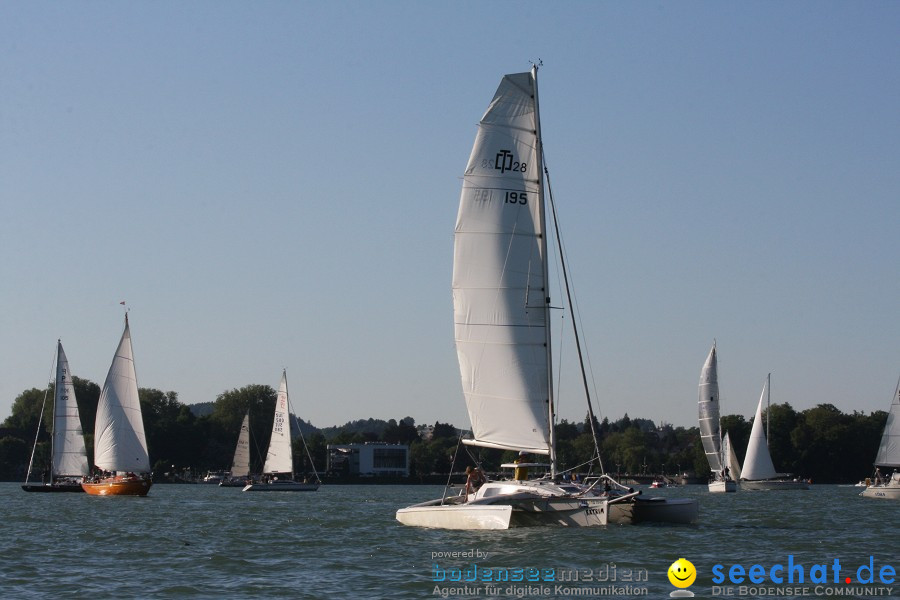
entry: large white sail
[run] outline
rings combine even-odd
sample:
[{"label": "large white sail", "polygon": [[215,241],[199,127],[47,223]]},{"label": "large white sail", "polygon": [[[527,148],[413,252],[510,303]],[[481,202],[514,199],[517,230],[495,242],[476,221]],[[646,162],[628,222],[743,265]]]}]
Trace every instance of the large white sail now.
[{"label": "large white sail", "polygon": [[54,408],[52,472],[53,476],[86,476],[89,471],[83,432],[72,379],[67,358],[60,341],[58,342]]},{"label": "large white sail", "polygon": [[264,466],[264,473],[293,473],[293,469],[289,415],[289,402],[286,375],[286,371],[283,372],[277,396],[272,431]]},{"label": "large white sail", "polygon": [[249,440],[249,412],[244,417],[241,427],[235,451],[231,472],[231,477],[247,477],[249,474],[250,453]]},{"label": "large white sail", "polygon": [[140,405],[128,319],[126,314],[125,327],[101,393],[98,405],[95,426],[95,465],[107,471],[142,473],[151,471]]},{"label": "large white sail", "polygon": [[726,466],[729,470],[730,478],[736,481],[740,479],[742,472],[741,467],[735,452],[734,447],[730,440],[729,434],[727,432],[723,438],[722,447],[722,453],[725,460]]},{"label": "large white sail", "polygon": [[779,476],[773,464],[767,443],[762,416],[762,409],[763,403],[767,396],[769,382],[768,377],[762,391],[752,427],[741,478],[747,480],[756,481],[774,478]]},{"label": "large white sail", "polygon": [[895,391],[883,434],[876,457],[875,465],[889,467],[900,468],[900,381],[898,381],[898,385]]},{"label": "large white sail", "polygon": [[702,443],[711,471],[718,473],[723,470],[723,464],[721,448],[720,427],[719,389],[717,379],[717,362],[716,347],[714,343],[700,373],[698,406],[699,416],[699,425]]},{"label": "large white sail", "polygon": [[478,128],[474,146],[466,168],[455,231],[453,281],[455,337],[462,382],[476,445],[549,454],[548,404],[549,400],[548,303],[545,281],[542,182],[540,170],[535,76],[529,72],[504,76]]}]

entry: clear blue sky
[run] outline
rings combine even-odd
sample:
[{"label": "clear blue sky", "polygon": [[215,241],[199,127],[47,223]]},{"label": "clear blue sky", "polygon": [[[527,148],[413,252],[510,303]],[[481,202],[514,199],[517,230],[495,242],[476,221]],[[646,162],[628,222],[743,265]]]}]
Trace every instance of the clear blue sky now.
[{"label": "clear blue sky", "polygon": [[[467,425],[454,348],[450,286],[452,238],[462,176],[479,120],[503,74],[528,70],[530,59],[543,59],[540,81],[545,145],[602,412],[695,426],[698,374],[714,338],[718,340],[723,411],[752,416],[767,372],[772,372],[773,400],[804,409],[827,401],[846,411],[887,409],[900,369],[900,6],[898,2],[253,2],[3,2],[0,15],[0,421],[19,392],[46,384],[57,337],[62,338],[74,374],[102,384],[122,329],[121,300],[128,301],[140,386],[176,391],[184,404],[211,401],[224,391],[253,383],[277,385],[282,367],[287,367],[295,412],[321,427],[370,416]],[[561,416],[580,420],[586,411],[582,399],[567,393],[561,399]]]}]

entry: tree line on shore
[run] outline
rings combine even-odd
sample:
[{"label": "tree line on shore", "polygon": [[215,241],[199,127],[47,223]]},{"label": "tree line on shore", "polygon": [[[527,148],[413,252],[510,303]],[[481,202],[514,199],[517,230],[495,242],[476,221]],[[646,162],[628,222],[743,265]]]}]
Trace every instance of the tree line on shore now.
[{"label": "tree line on shore", "polygon": [[[162,478],[173,473],[229,470],[243,415],[250,413],[251,441],[251,464],[259,471],[266,455],[277,392],[269,385],[250,385],[221,393],[214,402],[190,406],[180,403],[176,392],[144,388],[139,391],[148,446],[155,477]],[[798,412],[786,403],[772,405],[769,410],[770,450],[777,469],[813,479],[817,483],[854,483],[870,473],[887,415],[886,411],[844,413],[828,403]],[[501,464],[515,460],[514,453],[459,445],[459,431],[453,425],[439,422],[427,428],[417,427],[413,418],[394,420],[363,419],[340,426],[320,429],[303,420],[294,421],[294,451],[297,472],[326,471],[328,444],[381,442],[410,445],[410,478],[416,479],[463,470],[468,465],[480,464],[487,472],[499,472]],[[626,415],[615,421],[595,421],[604,471],[615,474],[661,474],[673,476],[691,473],[704,478],[709,472],[698,428],[656,424],[650,419],[630,418]],[[43,405],[43,423],[51,423],[52,385],[50,390],[32,388],[21,393],[13,403],[11,414],[0,425],[0,480],[24,480],[37,434],[33,471],[39,474],[49,466],[50,434],[37,431]],[[585,471],[595,449],[589,422],[561,422],[556,425],[558,461],[562,467]],[[94,419],[101,390],[97,384],[75,376],[74,385],[89,456],[92,460]],[[742,464],[752,423],[739,414],[722,417],[722,430],[728,432]]]}]

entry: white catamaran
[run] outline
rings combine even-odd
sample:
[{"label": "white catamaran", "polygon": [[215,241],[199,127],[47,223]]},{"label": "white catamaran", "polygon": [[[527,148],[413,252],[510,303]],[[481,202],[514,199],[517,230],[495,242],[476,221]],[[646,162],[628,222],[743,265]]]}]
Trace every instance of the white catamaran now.
[{"label": "white catamaran", "polygon": [[273,419],[273,427],[263,470],[265,481],[258,483],[251,483],[244,486],[243,491],[315,491],[319,488],[319,483],[295,481],[291,443],[290,412],[290,404],[285,370],[282,376],[276,399],[276,404]]},{"label": "white catamaran", "polygon": [[[83,432],[72,379],[67,358],[60,341],[57,342],[56,375],[54,391],[53,423],[51,437],[51,461],[48,481],[40,484],[27,482],[33,469],[34,449],[25,482],[21,488],[27,492],[82,492],[81,479],[88,474],[88,463]],[[44,408],[42,404],[40,416],[43,416]],[[35,439],[35,449],[38,443]]]},{"label": "white catamaran", "polygon": [[[900,500],[900,380],[898,380],[890,409],[874,464],[876,468],[874,481],[869,480],[865,489],[860,495],[867,497]],[[893,470],[890,474],[881,472],[881,468]]]},{"label": "white catamaran", "polygon": [[712,479],[708,485],[708,490],[713,493],[734,492],[738,489],[730,469],[726,468],[721,436],[719,392],[717,377],[717,351],[714,343],[702,368],[699,383],[699,397],[698,401],[699,423],[702,444],[712,473]]},{"label": "white catamaran", "polygon": [[[690,523],[698,519],[697,501],[659,498],[646,500],[604,475],[588,485],[560,481],[555,452],[553,381],[551,368],[547,249],[544,194],[544,175],[538,103],[537,64],[528,72],[504,76],[481,122],[465,172],[455,233],[453,279],[455,335],[461,377],[474,439],[463,441],[470,445],[548,456],[550,472],[544,479],[487,481],[473,494],[445,497],[398,510],[395,518],[405,525],[453,529],[501,529],[524,525],[600,526],[612,522],[664,521]],[[518,464],[520,477],[526,468],[547,467],[528,462]]]},{"label": "white catamaran", "polygon": [[[805,490],[809,489],[807,481],[793,478],[787,473],[778,473],[775,468],[769,451],[766,434],[763,427],[762,408],[764,399],[769,405],[771,374],[768,374],[758,405],[752,427],[740,480],[741,488],[752,491],[765,490]],[[767,408],[767,421],[769,412]]]}]

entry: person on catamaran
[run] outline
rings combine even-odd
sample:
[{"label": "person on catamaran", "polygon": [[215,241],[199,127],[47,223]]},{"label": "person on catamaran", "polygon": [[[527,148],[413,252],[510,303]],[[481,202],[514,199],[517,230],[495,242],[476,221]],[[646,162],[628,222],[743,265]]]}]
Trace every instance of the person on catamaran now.
[{"label": "person on catamaran", "polygon": [[[528,479],[528,466],[517,466],[514,471],[514,479],[520,481],[524,481]],[[514,462],[517,464],[519,464],[527,462],[526,458],[528,453],[524,451],[520,451],[519,456]]]},{"label": "person on catamaran", "polygon": [[486,482],[486,478],[480,468],[476,467],[467,466],[465,471],[467,476],[465,487],[467,496],[476,492],[480,488],[482,484]]}]

